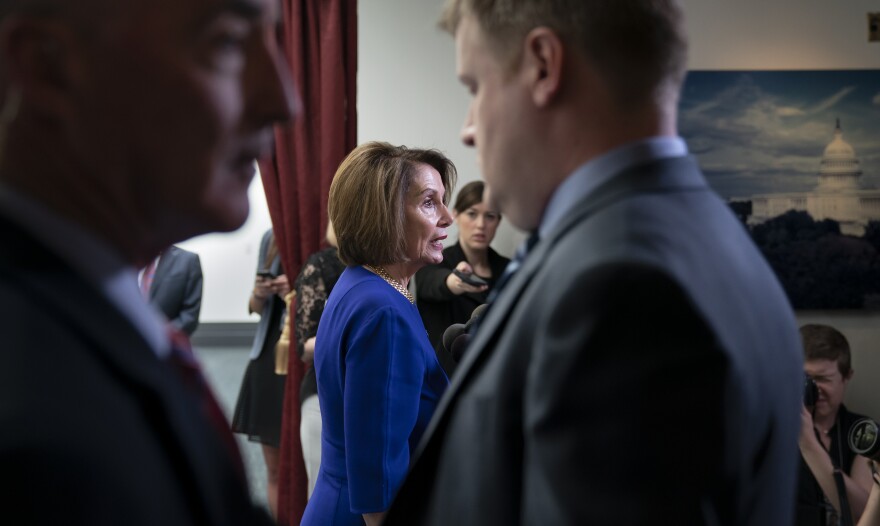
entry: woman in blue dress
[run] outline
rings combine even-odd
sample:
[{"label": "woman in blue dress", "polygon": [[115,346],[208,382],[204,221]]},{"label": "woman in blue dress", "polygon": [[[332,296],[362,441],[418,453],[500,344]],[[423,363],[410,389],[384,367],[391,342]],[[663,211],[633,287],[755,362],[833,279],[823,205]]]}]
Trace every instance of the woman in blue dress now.
[{"label": "woman in blue dress", "polygon": [[379,524],[406,475],[411,455],[425,429],[448,382],[434,352],[408,286],[413,274],[425,265],[442,262],[443,241],[452,219],[446,205],[457,175],[453,164],[437,150],[420,150],[374,142],[359,146],[341,164],[330,188],[329,215],[337,234],[339,257],[347,266],[328,298],[316,335],[314,364],[322,417],[322,460],[317,482],[301,524],[307,526]]}]

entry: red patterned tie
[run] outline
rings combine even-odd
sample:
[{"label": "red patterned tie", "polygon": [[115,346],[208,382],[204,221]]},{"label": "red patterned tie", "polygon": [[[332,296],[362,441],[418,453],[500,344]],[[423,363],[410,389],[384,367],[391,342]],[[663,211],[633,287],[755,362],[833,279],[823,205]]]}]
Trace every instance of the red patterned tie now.
[{"label": "red patterned tie", "polygon": [[191,344],[187,335],[175,327],[169,326],[168,331],[172,349],[168,362],[179,374],[184,384],[197,400],[202,410],[215,430],[229,450],[230,455],[242,481],[246,480],[245,469],[238,446],[230,429],[230,425],[204,377],[199,364],[193,352]]},{"label": "red patterned tie", "polygon": [[150,290],[154,277],[158,259],[158,257],[152,260],[144,269],[142,274],[140,288],[145,298],[150,299]]}]

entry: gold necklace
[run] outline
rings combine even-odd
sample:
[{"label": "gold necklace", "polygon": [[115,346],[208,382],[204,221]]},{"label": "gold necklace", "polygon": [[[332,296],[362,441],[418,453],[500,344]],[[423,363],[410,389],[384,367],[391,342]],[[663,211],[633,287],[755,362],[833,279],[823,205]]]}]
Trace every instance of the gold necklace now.
[{"label": "gold necklace", "polygon": [[375,267],[365,264],[363,267],[379,276],[405,297],[413,304],[415,303],[414,297],[407,288],[403,286],[400,282],[392,277],[386,270],[381,267]]}]

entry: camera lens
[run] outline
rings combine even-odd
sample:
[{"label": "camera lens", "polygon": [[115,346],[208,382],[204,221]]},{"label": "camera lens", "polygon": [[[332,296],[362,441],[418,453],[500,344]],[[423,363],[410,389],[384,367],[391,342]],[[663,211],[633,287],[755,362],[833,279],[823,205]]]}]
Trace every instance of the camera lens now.
[{"label": "camera lens", "polygon": [[878,453],[880,453],[880,441],[878,441],[878,425],[872,419],[863,418],[854,423],[849,432],[849,445],[851,450],[857,454],[877,460]]},{"label": "camera lens", "polygon": [[803,401],[805,407],[812,408],[815,406],[818,399],[818,387],[815,381],[810,376],[805,374],[804,387],[804,396]]}]

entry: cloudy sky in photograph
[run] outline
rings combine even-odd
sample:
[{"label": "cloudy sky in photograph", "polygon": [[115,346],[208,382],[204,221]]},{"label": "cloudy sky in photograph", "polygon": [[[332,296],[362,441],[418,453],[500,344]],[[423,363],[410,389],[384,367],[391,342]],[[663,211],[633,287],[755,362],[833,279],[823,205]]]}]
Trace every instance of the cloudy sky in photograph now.
[{"label": "cloudy sky in photograph", "polygon": [[812,190],[815,186],[824,149],[833,138],[836,119],[840,119],[844,140],[854,148],[863,172],[862,183],[866,188],[880,188],[880,70],[843,70],[835,71],[690,71],[683,91],[679,116],[679,128],[692,153],[696,155],[711,185],[725,198],[747,198],[753,194]]}]

